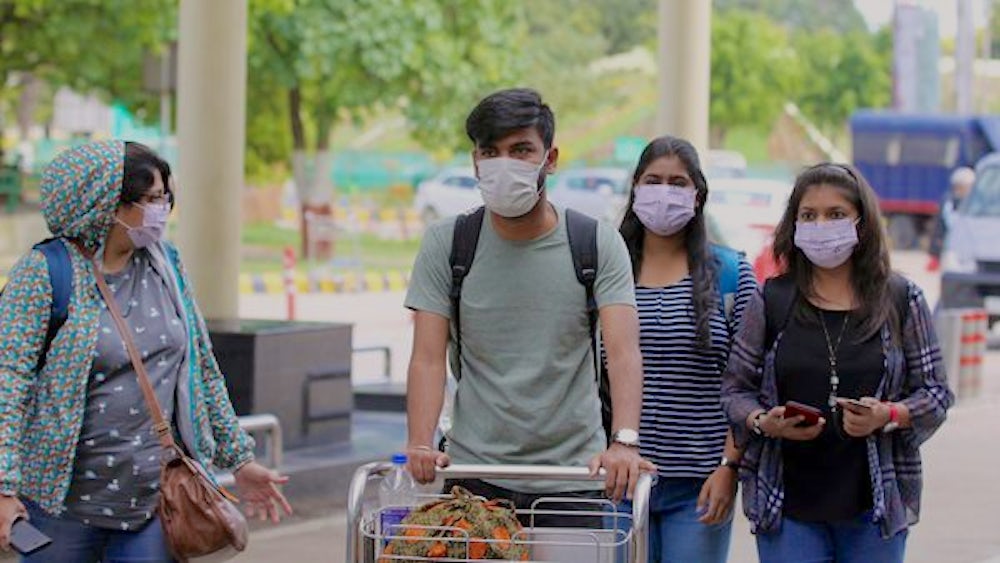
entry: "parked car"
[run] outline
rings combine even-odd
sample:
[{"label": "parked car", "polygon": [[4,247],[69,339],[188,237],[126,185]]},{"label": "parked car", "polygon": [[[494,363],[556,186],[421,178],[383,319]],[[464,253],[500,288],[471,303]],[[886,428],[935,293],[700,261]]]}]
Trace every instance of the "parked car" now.
[{"label": "parked car", "polygon": [[791,185],[775,180],[739,178],[717,178],[711,181],[708,201],[706,205],[710,234],[714,241],[744,252],[752,265],[759,282],[778,274],[780,270],[772,251],[773,233],[783,214],[792,189]]},{"label": "parked car", "polygon": [[746,158],[740,153],[736,151],[712,149],[707,152],[707,166],[705,170],[706,177],[711,181],[715,179],[728,178],[742,178],[746,176],[747,162]]},{"label": "parked car", "polygon": [[620,168],[604,167],[572,169],[559,173],[552,178],[548,190],[548,199],[560,206],[574,209],[598,219],[617,225],[621,218],[627,201],[631,178],[628,170]]},{"label": "parked car", "polygon": [[415,207],[426,225],[440,218],[459,214],[484,203],[477,187],[478,183],[473,167],[452,167],[446,168],[433,177],[418,184],[414,202]]},{"label": "parked car", "polygon": [[945,308],[972,307],[985,309],[989,315],[991,324],[1000,320],[1000,247],[997,243],[1000,238],[1000,152],[984,157],[978,164],[976,181],[971,192],[953,216],[946,239],[942,257],[941,306]]}]

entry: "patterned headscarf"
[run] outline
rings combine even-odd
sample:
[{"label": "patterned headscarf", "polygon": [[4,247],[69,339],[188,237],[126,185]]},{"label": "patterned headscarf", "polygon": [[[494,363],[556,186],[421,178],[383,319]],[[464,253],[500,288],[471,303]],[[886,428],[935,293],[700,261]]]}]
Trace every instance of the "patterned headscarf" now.
[{"label": "patterned headscarf", "polygon": [[77,239],[93,251],[103,244],[108,232],[114,221],[114,213],[119,205],[122,188],[125,154],[125,143],[117,140],[88,143],[62,152],[46,168],[42,177],[40,189],[43,215],[53,236]]}]

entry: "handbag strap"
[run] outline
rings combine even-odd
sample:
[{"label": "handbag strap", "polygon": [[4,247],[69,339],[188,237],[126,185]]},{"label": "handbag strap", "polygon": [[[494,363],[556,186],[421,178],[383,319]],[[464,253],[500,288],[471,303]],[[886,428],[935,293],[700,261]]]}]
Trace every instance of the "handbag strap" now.
[{"label": "handbag strap", "polygon": [[86,251],[79,243],[75,243],[80,250],[89,258],[93,267],[98,288],[108,308],[110,314],[125,345],[132,364],[136,373],[145,402],[153,420],[153,428],[163,448],[170,451],[177,451],[178,447],[173,438],[170,425],[164,418],[160,404],[156,396],[144,364],[131,336],[130,332],[111,291],[106,282],[103,274],[92,253]]}]

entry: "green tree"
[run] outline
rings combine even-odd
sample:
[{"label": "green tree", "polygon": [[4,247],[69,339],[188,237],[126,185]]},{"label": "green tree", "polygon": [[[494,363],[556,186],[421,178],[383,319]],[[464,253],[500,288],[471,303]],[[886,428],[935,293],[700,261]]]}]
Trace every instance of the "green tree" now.
[{"label": "green tree", "polygon": [[852,32],[845,35],[839,34],[829,28],[809,33],[797,33],[793,40],[796,52],[801,61],[803,73],[792,97],[806,116],[818,126],[836,138],[842,131],[845,122],[856,109],[867,107],[884,107],[891,102],[891,47],[877,37],[866,32]]},{"label": "green tree", "polygon": [[[520,33],[518,7],[499,0],[456,0],[448,3],[431,0],[260,0],[252,4],[250,74],[250,96],[272,96],[279,90],[284,102],[258,106],[263,113],[251,118],[250,130],[269,129],[271,124],[264,116],[278,109],[287,117],[289,137],[278,137],[279,142],[290,140],[294,178],[302,202],[327,202],[331,193],[332,137],[337,121],[346,117],[358,119],[380,109],[397,111],[406,117],[413,137],[432,148],[455,147],[461,138],[461,118],[480,95],[504,82],[516,67]],[[267,147],[251,147],[256,152],[274,154],[274,138],[263,141]]]},{"label": "green tree", "polygon": [[794,30],[813,31],[823,29],[833,29],[839,33],[862,32],[867,30],[865,20],[854,4],[854,0],[714,0],[713,5],[718,13],[735,10],[754,11]]},{"label": "green tree", "polygon": [[710,129],[712,146],[723,146],[727,130],[737,126],[768,127],[780,113],[798,74],[798,62],[790,46],[787,31],[765,16],[745,11],[734,10],[717,14],[712,21]]},{"label": "green tree", "polygon": [[[4,98],[9,100],[18,94],[19,87],[10,88],[9,84],[20,84],[30,95],[19,100],[29,109],[37,103],[39,81],[55,86],[66,85],[82,91],[95,93],[124,102],[134,109],[155,104],[156,96],[142,90],[142,60],[144,53],[162,48],[175,27],[176,15],[176,2],[172,0],[0,0],[0,83]],[[19,119],[22,123],[31,117],[30,111],[22,110]]]}]

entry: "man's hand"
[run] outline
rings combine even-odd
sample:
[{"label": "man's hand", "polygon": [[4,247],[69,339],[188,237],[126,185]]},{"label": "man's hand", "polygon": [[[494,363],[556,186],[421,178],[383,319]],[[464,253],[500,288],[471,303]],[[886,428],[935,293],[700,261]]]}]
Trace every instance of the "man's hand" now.
[{"label": "man's hand", "polygon": [[697,505],[700,516],[699,522],[708,525],[722,524],[728,518],[733,506],[738,482],[736,472],[733,468],[719,467],[708,477],[702,488],[698,498]]},{"label": "man's hand", "polygon": [[619,503],[624,498],[631,499],[639,476],[641,472],[656,473],[656,466],[639,455],[638,448],[617,443],[613,443],[605,452],[594,457],[588,465],[592,476],[598,475],[600,469],[604,468],[606,472],[605,491],[608,498]]},{"label": "man's hand", "polygon": [[775,438],[781,438],[796,441],[810,441],[819,436],[826,424],[826,419],[821,417],[818,423],[810,426],[798,427],[797,425],[805,420],[801,414],[790,418],[784,418],[785,406],[778,406],[773,408],[760,418],[759,426],[765,435]]},{"label": "man's hand", "polygon": [[406,453],[407,455],[407,468],[417,483],[422,484],[426,484],[432,482],[436,479],[436,472],[438,468],[447,467],[450,463],[450,459],[448,455],[444,453],[426,446],[408,446]]},{"label": "man's hand", "polygon": [[890,420],[890,408],[876,399],[869,397],[865,397],[859,400],[869,408],[859,407],[842,399],[837,401],[841,407],[843,414],[842,420],[845,433],[852,437],[859,438],[867,437],[885,426]]}]

